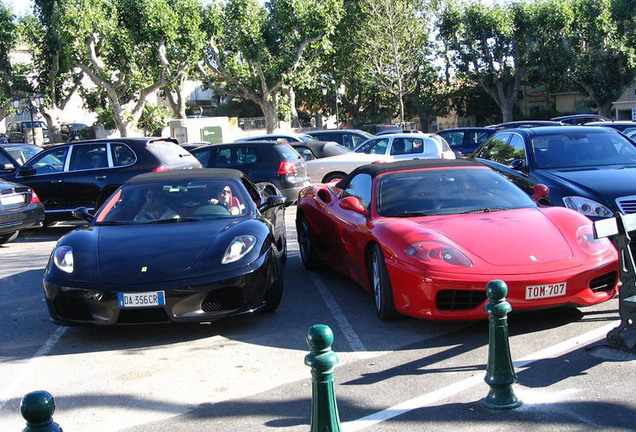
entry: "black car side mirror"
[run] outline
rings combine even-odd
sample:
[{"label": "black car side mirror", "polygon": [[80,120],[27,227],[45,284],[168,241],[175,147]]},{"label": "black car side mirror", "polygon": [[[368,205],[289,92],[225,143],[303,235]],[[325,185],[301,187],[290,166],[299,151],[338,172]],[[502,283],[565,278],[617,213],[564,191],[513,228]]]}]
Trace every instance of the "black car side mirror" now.
[{"label": "black car side mirror", "polygon": [[513,170],[524,172],[526,171],[525,160],[521,159],[516,159],[512,161],[510,165]]},{"label": "black car side mirror", "polygon": [[259,211],[262,212],[274,207],[280,206],[281,205],[285,205],[286,201],[286,197],[279,195],[271,195],[265,200],[264,204],[258,207]]},{"label": "black car side mirror", "polygon": [[33,175],[36,173],[36,169],[32,167],[23,166],[18,169],[18,170],[16,174],[18,177],[24,177]]},{"label": "black car side mirror", "polygon": [[93,216],[86,207],[80,207],[75,209],[71,212],[72,216],[78,219],[84,220],[88,222],[92,222]]}]

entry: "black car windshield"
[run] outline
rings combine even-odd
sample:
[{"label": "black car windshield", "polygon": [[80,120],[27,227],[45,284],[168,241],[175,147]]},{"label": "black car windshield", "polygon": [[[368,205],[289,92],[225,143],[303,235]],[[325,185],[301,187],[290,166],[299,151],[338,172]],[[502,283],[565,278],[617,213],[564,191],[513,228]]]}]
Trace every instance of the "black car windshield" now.
[{"label": "black car windshield", "polygon": [[539,169],[596,167],[606,165],[613,165],[636,164],[636,147],[627,139],[618,133],[608,130],[591,130],[589,131],[572,131],[535,136],[532,140],[532,145],[536,164]]},{"label": "black car windshield", "polygon": [[183,180],[175,181],[125,185],[116,192],[102,207],[94,220],[97,225],[174,223],[240,217],[250,212],[249,197],[243,185],[235,179],[225,178]]},{"label": "black car windshield", "polygon": [[504,177],[487,168],[453,168],[449,169],[425,169],[384,174],[379,178],[377,188],[377,209],[380,216],[395,217],[403,217],[485,212],[523,208],[533,208],[537,206],[529,196]]}]

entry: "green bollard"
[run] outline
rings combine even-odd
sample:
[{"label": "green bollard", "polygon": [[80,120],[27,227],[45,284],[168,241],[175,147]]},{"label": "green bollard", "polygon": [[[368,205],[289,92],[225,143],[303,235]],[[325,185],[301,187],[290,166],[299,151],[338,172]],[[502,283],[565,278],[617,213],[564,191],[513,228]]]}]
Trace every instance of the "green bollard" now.
[{"label": "green bollard", "polygon": [[482,404],[489,408],[496,409],[510,409],[518,407],[522,404],[513,391],[512,384],[516,382],[517,378],[511,358],[508,335],[507,315],[512,309],[509,303],[505,300],[508,290],[506,283],[500,280],[494,280],[487,283],[486,292],[490,300],[484,309],[489,315],[489,356],[485,381],[491,388],[486,398],[482,400]]},{"label": "green bollard", "polygon": [[55,410],[55,402],[53,396],[45,391],[41,390],[28,393],[22,400],[20,408],[22,417],[27,421],[27,425],[22,432],[62,432],[62,428],[58,424],[54,422],[52,417]]},{"label": "green bollard", "polygon": [[308,330],[306,339],[311,351],[305,357],[305,365],[312,367],[312,392],[311,425],[310,432],[332,432],[341,431],[340,422],[337,406],[333,378],[333,367],[338,361],[338,356],[330,349],[333,342],[333,333],[329,326],[317,323]]}]

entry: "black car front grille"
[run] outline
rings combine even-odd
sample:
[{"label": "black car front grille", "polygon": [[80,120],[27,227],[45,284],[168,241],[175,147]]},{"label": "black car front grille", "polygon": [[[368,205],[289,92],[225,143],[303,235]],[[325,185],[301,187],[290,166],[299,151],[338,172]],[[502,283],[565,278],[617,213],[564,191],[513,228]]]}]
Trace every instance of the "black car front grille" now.
[{"label": "black car front grille", "polygon": [[622,213],[627,214],[636,213],[636,195],[630,196],[620,197],[616,199],[616,203],[619,209]]},{"label": "black car front grille", "polygon": [[486,294],[485,291],[466,290],[442,290],[437,293],[436,300],[436,307],[440,310],[466,310],[475,308],[482,304],[486,298]]},{"label": "black car front grille", "polygon": [[595,292],[604,292],[611,291],[614,287],[616,283],[617,277],[617,271],[613,271],[595,278],[590,281],[589,286],[590,289]]},{"label": "black car front grille", "polygon": [[55,309],[59,317],[64,320],[77,321],[87,321],[91,320],[91,315],[88,304],[81,298],[67,295],[59,295],[55,297],[54,302]]},{"label": "black car front grille", "polygon": [[134,309],[124,309],[120,310],[118,322],[120,324],[164,323],[171,322],[163,308],[136,308]]},{"label": "black car front grille", "polygon": [[227,287],[210,292],[204,299],[201,305],[201,309],[205,312],[216,312],[226,310],[231,310],[239,308],[243,303],[243,301],[240,288],[234,287]]}]

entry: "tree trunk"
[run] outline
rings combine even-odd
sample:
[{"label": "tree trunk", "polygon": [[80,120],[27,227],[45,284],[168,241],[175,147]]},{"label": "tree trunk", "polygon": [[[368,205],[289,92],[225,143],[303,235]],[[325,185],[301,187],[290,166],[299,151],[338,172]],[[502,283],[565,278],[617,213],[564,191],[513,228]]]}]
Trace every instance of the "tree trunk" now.
[{"label": "tree trunk", "polygon": [[289,98],[290,110],[291,116],[290,121],[291,119],[291,126],[295,128],[300,127],[300,123],[298,117],[298,113],[295,105],[296,105],[295,93],[293,87],[289,87],[286,92]]},{"label": "tree trunk", "polygon": [[267,134],[272,134],[277,127],[278,129],[278,118],[277,101],[275,97],[273,102],[272,100],[260,101],[258,102],[261,109],[264,115],[265,119],[266,130]]},{"label": "tree trunk", "polygon": [[605,117],[609,118],[613,118],[612,113],[612,103],[610,102],[604,102],[606,103],[598,104],[597,102],[597,106],[598,114]]},{"label": "tree trunk", "polygon": [[61,128],[60,117],[63,111],[54,107],[53,107],[48,109],[40,108],[40,112],[44,118],[48,126],[49,134],[49,139],[51,143],[57,143],[62,142],[61,135]]}]

